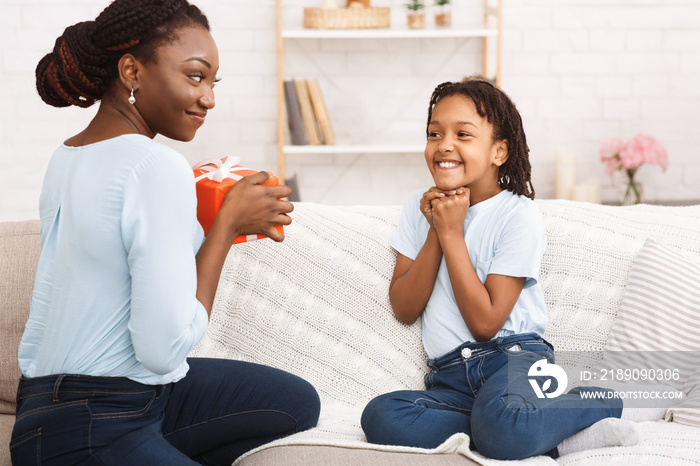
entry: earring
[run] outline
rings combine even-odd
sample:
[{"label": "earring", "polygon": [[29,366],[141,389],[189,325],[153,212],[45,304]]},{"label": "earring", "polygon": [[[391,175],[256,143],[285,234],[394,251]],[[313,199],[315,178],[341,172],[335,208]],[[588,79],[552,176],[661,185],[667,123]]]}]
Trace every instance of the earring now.
[{"label": "earring", "polygon": [[128,102],[133,105],[133,103],[134,105],[136,100],[134,96],[134,90],[132,86],[130,97],[128,98]]}]

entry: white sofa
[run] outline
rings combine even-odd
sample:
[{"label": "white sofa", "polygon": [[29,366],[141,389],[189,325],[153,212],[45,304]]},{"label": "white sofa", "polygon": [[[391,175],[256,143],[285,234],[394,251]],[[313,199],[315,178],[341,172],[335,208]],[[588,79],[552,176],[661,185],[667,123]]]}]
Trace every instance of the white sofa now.
[{"label": "white sofa", "polygon": [[[224,267],[208,333],[192,355],[243,359],[278,367],[300,375],[315,385],[323,401],[319,427],[264,446],[238,459],[238,466],[277,465],[297,466],[370,464],[387,465],[442,465],[501,464],[469,450],[467,437],[456,436],[434,451],[367,444],[358,421],[365,403],[380,393],[403,388],[421,388],[426,363],[420,336],[420,322],[407,327],[394,319],[387,296],[395,255],[387,243],[400,214],[400,206],[342,207],[297,202],[283,244],[264,239],[232,247]],[[643,205],[623,208],[554,200],[537,200],[544,217],[548,246],[540,276],[550,313],[550,325],[545,336],[558,350],[588,356],[590,366],[596,364],[618,320],[631,268],[648,236],[700,264],[700,207],[663,207]],[[7,444],[12,423],[13,391],[16,386],[16,346],[26,315],[38,248],[38,222],[0,224],[0,307],[1,364],[0,385],[0,466],[10,465]],[[673,419],[639,423],[641,442],[635,446],[596,449],[560,457],[557,462],[544,456],[520,461],[524,464],[700,464],[700,428],[679,412]],[[700,309],[695,309],[693,320],[700,322]],[[575,373],[569,380],[572,386],[578,383]],[[700,350],[700,341],[691,342]]]},{"label": "white sofa", "polygon": [[[375,395],[403,388],[420,389],[426,368],[419,323],[407,327],[394,318],[388,300],[388,287],[396,254],[387,244],[400,214],[401,206],[343,207],[298,202],[283,244],[263,239],[232,248],[224,268],[209,330],[193,355],[235,358],[271,365],[299,374],[315,385],[323,402],[318,428],[264,446],[238,460],[239,466],[276,465],[347,465],[351,464],[428,465],[501,464],[469,450],[467,438],[455,438],[435,451],[370,445],[365,441],[359,421],[363,406]],[[700,207],[664,207],[644,205],[623,208],[557,200],[537,200],[544,217],[548,246],[540,276],[551,318],[546,337],[560,353],[590,356],[590,366],[597,362],[614,327],[633,261],[649,235],[700,264]],[[559,464],[700,464],[700,427],[663,420],[639,423],[641,442],[633,447],[604,448],[559,457]],[[551,458],[539,457],[521,461],[525,464],[555,464]],[[570,386],[578,384],[575,373],[570,378]],[[694,343],[700,352],[700,340]]]}]

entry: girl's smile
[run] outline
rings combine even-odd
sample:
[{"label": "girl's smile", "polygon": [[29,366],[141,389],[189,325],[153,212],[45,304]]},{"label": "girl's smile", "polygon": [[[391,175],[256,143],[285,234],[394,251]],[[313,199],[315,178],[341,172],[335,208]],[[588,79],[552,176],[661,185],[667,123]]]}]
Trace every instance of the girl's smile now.
[{"label": "girl's smile", "polygon": [[459,167],[460,164],[461,166],[461,162],[452,160],[439,160],[441,161],[436,161],[436,164],[439,169],[453,169]]}]

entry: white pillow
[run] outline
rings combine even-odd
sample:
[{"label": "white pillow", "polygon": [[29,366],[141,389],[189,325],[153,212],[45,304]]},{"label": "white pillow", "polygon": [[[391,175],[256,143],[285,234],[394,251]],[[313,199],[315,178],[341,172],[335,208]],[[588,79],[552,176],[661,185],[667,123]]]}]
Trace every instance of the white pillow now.
[{"label": "white pillow", "polygon": [[619,312],[605,348],[605,352],[598,371],[598,377],[604,375],[618,382],[628,382],[640,385],[665,385],[684,392],[686,398],[668,413],[666,419],[685,424],[700,425],[700,387],[696,387],[700,380],[697,371],[700,366],[700,265],[689,260],[677,252],[649,237],[645,242],[633,263]]}]

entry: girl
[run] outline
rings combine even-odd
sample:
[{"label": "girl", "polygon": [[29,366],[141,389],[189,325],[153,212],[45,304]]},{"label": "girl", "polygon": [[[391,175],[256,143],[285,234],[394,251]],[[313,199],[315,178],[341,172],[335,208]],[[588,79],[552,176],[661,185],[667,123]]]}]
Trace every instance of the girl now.
[{"label": "girl", "polygon": [[18,353],[23,376],[19,384],[17,414],[10,447],[13,465],[120,464],[230,464],[245,451],[280,437],[315,426],[319,412],[319,398],[312,386],[298,377],[270,368],[236,361],[186,358],[205,333],[223,262],[236,235],[260,233],[282,242],[274,224],[290,225],[291,203],[277,200],[291,194],[288,186],[262,187],[269,175],[263,171],[238,182],[229,192],[206,240],[196,219],[196,198],[192,170],[180,154],[152,139],[158,134],[180,141],[190,141],[215,103],[213,90],[220,59],[205,15],[185,0],[115,0],[94,20],[68,27],[48,55],[41,60],[36,71],[38,92],[45,102],[55,107],[101,105],[95,117],[82,132],[67,139],[55,152],[46,173],[40,203],[42,248],[28,322]]},{"label": "girl", "polygon": [[[389,294],[395,316],[408,325],[422,316],[423,343],[429,359],[424,391],[401,391],[382,395],[369,402],[360,421],[370,443],[435,448],[454,433],[468,433],[475,448],[486,456],[501,459],[517,459],[545,453],[557,457],[557,445],[565,438],[605,418],[619,418],[623,407],[620,400],[584,399],[575,391],[560,396],[538,398],[529,378],[542,385],[549,377],[528,377],[532,368],[544,368],[554,361],[552,346],[542,338],[547,324],[547,311],[538,278],[546,243],[541,216],[534,202],[527,143],[519,114],[509,97],[486,81],[473,78],[458,82],[446,82],[435,88],[429,104],[425,158],[436,186],[415,193],[406,205],[390,245],[398,252]],[[637,435],[633,423],[616,419],[593,430],[587,443],[578,442],[571,449],[633,442]],[[616,438],[606,441],[605,437],[614,431]]]}]

